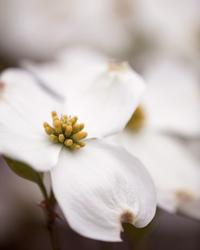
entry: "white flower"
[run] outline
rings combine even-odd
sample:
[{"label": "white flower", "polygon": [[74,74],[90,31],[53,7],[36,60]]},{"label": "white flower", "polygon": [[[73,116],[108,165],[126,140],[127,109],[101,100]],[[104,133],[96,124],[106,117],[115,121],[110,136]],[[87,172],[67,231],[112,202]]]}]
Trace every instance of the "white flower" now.
[{"label": "white flower", "polygon": [[[129,151],[141,159],[151,174],[156,186],[158,199],[158,205],[162,208],[170,212],[174,212],[178,211],[187,214],[196,218],[200,218],[200,214],[197,212],[196,203],[200,198],[200,183],[199,179],[200,173],[200,168],[199,163],[182,142],[177,138],[180,136],[187,138],[197,137],[200,133],[200,110],[199,87],[197,78],[195,72],[191,70],[187,64],[170,61],[161,61],[150,68],[146,74],[146,79],[148,84],[148,88],[141,103],[141,109],[135,114],[139,117],[137,121],[139,125],[143,125],[139,130],[135,130],[130,129],[131,123],[129,125],[117,139]],[[136,125],[136,120],[132,125]]]},{"label": "white flower", "polygon": [[[1,76],[0,81],[3,90],[0,101],[0,108],[2,116],[0,118],[0,152],[6,156],[28,164],[37,171],[50,171],[52,180],[53,191],[59,204],[71,227],[80,234],[90,238],[107,241],[120,241],[121,222],[129,222],[138,227],[142,227],[148,224],[155,214],[156,201],[154,185],[148,172],[140,162],[121,147],[112,143],[99,139],[122,130],[139,102],[144,89],[143,79],[136,75],[124,64],[110,64],[99,69],[98,81],[90,81],[86,86],[67,88],[68,101],[62,106],[41,89],[30,75],[23,70],[12,69],[5,71]],[[82,129],[83,125],[76,125],[77,118],[70,120],[69,115],[77,115],[81,123],[85,121],[85,129],[89,136],[80,143],[78,139],[82,139],[86,136],[85,132],[75,132]],[[43,122],[50,122],[50,114],[51,110],[56,110],[61,119],[56,118],[56,113],[53,111],[54,129],[46,123],[44,125],[46,133],[42,127]],[[79,150],[74,150],[68,147],[76,148],[84,146],[83,142],[87,145]],[[74,135],[71,134],[72,124]],[[55,139],[61,141],[55,143]],[[83,80],[82,84],[88,83]]]},{"label": "white flower", "polygon": [[135,15],[133,15],[132,22],[133,29],[137,31],[149,40],[149,39],[155,43],[157,52],[165,53],[167,55],[178,55],[191,56],[197,59],[195,53],[197,53],[198,45],[197,45],[199,25],[199,5],[198,1],[194,0],[189,1],[185,0],[180,1],[178,0],[134,0],[132,9],[136,9]]},{"label": "white flower", "polygon": [[145,105],[147,116],[146,124],[154,129],[165,132],[169,132],[187,138],[197,138],[200,134],[200,117],[199,113],[200,109],[200,91],[198,73],[190,65],[190,64],[179,61],[168,60],[162,59],[155,63],[153,67],[150,66],[144,73],[144,76],[148,84],[148,88],[143,101],[142,105]]},{"label": "white flower", "polygon": [[23,57],[38,60],[50,59],[62,48],[70,44],[79,43],[85,43],[98,48],[108,53],[118,55],[122,53],[132,46],[132,38],[126,23],[123,19],[116,15],[113,1],[101,0],[73,0],[75,1],[65,0],[52,1],[44,0],[15,0],[15,3],[11,0],[2,0],[0,4],[1,13],[0,18],[0,32],[1,54],[16,60]]}]

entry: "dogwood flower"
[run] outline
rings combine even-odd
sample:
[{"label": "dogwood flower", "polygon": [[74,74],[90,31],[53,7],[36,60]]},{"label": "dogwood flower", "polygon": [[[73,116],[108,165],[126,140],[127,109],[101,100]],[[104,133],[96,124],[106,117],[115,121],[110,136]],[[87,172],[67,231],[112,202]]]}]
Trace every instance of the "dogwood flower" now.
[{"label": "dogwood flower", "polygon": [[[148,224],[155,214],[156,198],[154,185],[149,174],[140,161],[130,154],[120,146],[113,143],[109,143],[102,139],[106,136],[121,131],[139,102],[144,89],[144,84],[142,79],[131,71],[126,64],[111,64],[100,70],[99,81],[90,82],[85,87],[67,88],[69,98],[62,105],[45,92],[37,84],[35,79],[25,71],[16,69],[9,69],[2,73],[0,80],[3,91],[0,100],[0,108],[2,115],[0,119],[0,152],[7,157],[26,163],[37,171],[50,171],[53,190],[57,200],[70,226],[81,235],[95,239],[107,241],[120,241],[121,222],[129,222],[138,227],[142,227]],[[82,85],[86,84],[83,78]],[[51,115],[53,120],[51,125]]]},{"label": "dogwood flower", "polygon": [[198,136],[200,133],[200,118],[199,114],[200,108],[199,89],[198,80],[195,73],[187,64],[170,61],[158,61],[160,62],[146,72],[146,79],[149,87],[145,94],[140,107],[136,112],[126,128],[117,139],[130,152],[134,154],[144,162],[151,174],[156,186],[159,206],[169,212],[173,213],[178,211],[196,218],[200,218],[200,214],[196,212],[200,197],[200,181],[199,183],[200,169],[199,162],[190,153],[186,146],[178,140],[178,135],[187,138]]},{"label": "dogwood flower", "polygon": [[[68,0],[51,1],[47,0],[17,0],[14,2],[11,0],[6,1],[0,1],[0,7],[1,11],[0,20],[0,31],[1,55],[7,56],[13,60],[17,60],[24,57],[39,60],[50,59],[61,49],[71,44],[78,43],[83,43],[91,45],[111,54],[118,55],[129,49],[132,45],[133,41],[130,30],[127,25],[126,20],[115,12],[115,5],[116,1],[99,0],[76,0],[72,1]],[[120,12],[123,9],[119,8]]]},{"label": "dogwood flower", "polygon": [[[200,133],[200,122],[199,109],[200,109],[198,80],[195,71],[190,68],[187,64],[164,60],[157,63],[149,68],[144,74],[148,83],[148,88],[142,100],[141,107],[137,109],[133,117],[129,123],[129,129],[125,129],[120,137],[116,137],[128,151],[137,156],[145,162],[156,184],[157,190],[158,202],[159,206],[170,212],[180,211],[187,202],[197,200],[199,196],[199,164],[180,141],[172,137],[167,136],[166,133],[187,138],[196,138]],[[32,62],[24,63],[24,66],[37,76],[45,86],[55,92],[55,87],[52,79],[57,78],[59,83],[59,88],[56,93],[64,99],[69,98],[66,91],[62,91],[67,87],[63,79],[73,82],[76,78],[70,69],[69,65],[73,65],[79,67],[79,62],[84,63],[86,71],[91,72],[91,61],[98,62],[94,65],[105,65],[106,60],[102,56],[96,55],[90,51],[85,52],[85,54],[76,48],[59,54],[56,61],[49,63],[37,64]],[[98,73],[95,73],[92,79],[99,79]],[[85,81],[90,82],[91,80],[85,78]],[[138,126],[141,129],[135,131]],[[80,85],[80,80],[76,82]],[[189,118],[186,121],[185,117]]]},{"label": "dogwood flower", "polygon": [[190,1],[185,0],[181,1],[177,0],[135,0],[131,1],[132,5],[132,12],[136,9],[135,15],[132,15],[132,22],[130,19],[130,23],[134,30],[136,29],[143,37],[147,38],[147,40],[152,39],[155,44],[157,53],[159,51],[162,55],[164,51],[166,55],[180,56],[189,57],[195,59],[197,54],[199,22],[199,5],[198,1],[194,0]]}]

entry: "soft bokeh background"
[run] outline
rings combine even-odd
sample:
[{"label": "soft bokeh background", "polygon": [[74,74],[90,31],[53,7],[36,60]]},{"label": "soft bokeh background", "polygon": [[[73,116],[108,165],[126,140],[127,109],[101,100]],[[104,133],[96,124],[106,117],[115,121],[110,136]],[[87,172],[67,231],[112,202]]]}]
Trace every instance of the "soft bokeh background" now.
[{"label": "soft bokeh background", "polygon": [[[77,44],[83,44],[96,48],[110,57],[122,60],[127,60],[135,70],[144,76],[151,70],[156,71],[155,65],[161,62],[169,61],[175,64],[187,65],[191,70],[195,79],[200,79],[199,69],[200,65],[200,0],[194,0],[72,0],[0,0],[0,70],[12,66],[18,66],[21,59],[30,59],[43,62],[54,58],[61,49]],[[38,206],[42,198],[39,188],[34,184],[22,179],[14,174],[7,166],[5,162],[1,157],[0,162],[0,249],[51,249],[48,236],[43,226],[44,220],[42,211]],[[150,225],[146,241],[148,242],[145,249],[172,249],[195,250],[200,249],[200,221],[179,215],[172,215],[160,210]],[[87,239],[78,235],[69,228],[64,219],[57,222],[57,227],[61,249],[111,249],[116,250],[136,249],[137,234],[144,235],[143,229],[135,230],[133,226],[125,225],[125,231],[122,235],[124,243],[106,243]],[[177,137],[180,141],[200,164],[200,135],[189,139]]]}]

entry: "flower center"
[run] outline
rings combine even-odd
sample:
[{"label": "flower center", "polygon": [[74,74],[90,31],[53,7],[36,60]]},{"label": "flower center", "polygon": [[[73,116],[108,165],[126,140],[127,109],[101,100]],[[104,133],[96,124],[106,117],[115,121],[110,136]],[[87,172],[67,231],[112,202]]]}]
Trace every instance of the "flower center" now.
[{"label": "flower center", "polygon": [[131,129],[132,130],[136,130],[140,128],[144,125],[145,117],[143,109],[139,106],[135,111],[131,118],[127,124],[127,128]]},{"label": "flower center", "polygon": [[85,146],[85,143],[79,140],[83,139],[87,137],[87,133],[82,131],[83,127],[84,129],[84,125],[83,123],[79,124],[76,123],[78,119],[75,115],[73,118],[63,115],[62,114],[60,120],[57,115],[56,111],[52,111],[51,115],[52,113],[53,126],[51,126],[46,122],[44,122],[43,126],[44,126],[46,134],[50,136],[50,139],[54,142],[59,142],[72,149],[75,150]]},{"label": "flower center", "polygon": [[127,69],[127,62],[123,61],[124,62],[111,61],[109,64],[109,71],[125,71],[123,70]]},{"label": "flower center", "polygon": [[176,192],[176,195],[178,199],[178,201],[180,204],[181,205],[182,203],[192,201],[194,199],[194,195],[188,191],[184,190],[180,190]]}]

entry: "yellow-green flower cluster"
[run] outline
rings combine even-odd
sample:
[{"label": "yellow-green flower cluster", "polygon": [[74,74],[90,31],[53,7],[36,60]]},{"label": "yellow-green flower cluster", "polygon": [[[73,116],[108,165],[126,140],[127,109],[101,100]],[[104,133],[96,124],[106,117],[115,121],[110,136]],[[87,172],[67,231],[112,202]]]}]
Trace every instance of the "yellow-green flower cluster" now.
[{"label": "yellow-green flower cluster", "polygon": [[69,115],[69,117],[66,115],[61,115],[61,116],[60,120],[59,118],[56,111],[52,111],[53,127],[51,126],[46,122],[44,122],[43,126],[44,126],[46,134],[48,134],[53,142],[58,142],[62,143],[66,146],[74,150],[76,150],[80,148],[85,146],[85,143],[79,140],[83,139],[87,137],[87,133],[82,131],[84,127],[84,123],[78,124],[77,123],[78,118],[75,115],[72,119]]}]

